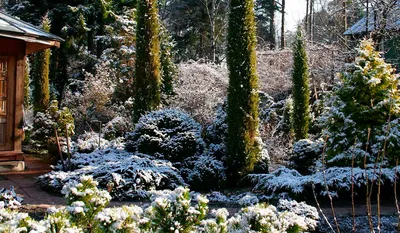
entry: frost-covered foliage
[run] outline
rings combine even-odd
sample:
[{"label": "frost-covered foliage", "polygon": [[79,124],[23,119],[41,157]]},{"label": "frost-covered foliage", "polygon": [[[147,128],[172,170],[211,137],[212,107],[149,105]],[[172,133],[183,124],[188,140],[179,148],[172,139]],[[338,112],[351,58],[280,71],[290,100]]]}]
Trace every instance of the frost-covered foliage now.
[{"label": "frost-covered foliage", "polygon": [[53,100],[48,108],[44,113],[38,111],[35,117],[34,116],[31,132],[28,132],[29,138],[26,140],[36,149],[47,149],[50,151],[53,149],[51,148],[55,143],[55,129],[57,129],[58,135],[60,137],[66,136],[66,130],[68,130],[68,135],[71,136],[75,134],[75,128],[74,119],[70,111],[66,106],[61,109],[58,108],[58,101]]},{"label": "frost-covered foliage", "polygon": [[[281,201],[277,208],[271,205],[259,204],[242,209],[236,214],[229,218],[229,212],[225,209],[216,209],[211,212],[211,216],[207,219],[208,211],[208,199],[200,195],[192,196],[187,188],[179,187],[172,191],[161,191],[153,192],[150,205],[146,209],[136,206],[126,206],[110,208],[105,208],[111,198],[107,191],[99,190],[93,178],[89,176],[82,176],[78,182],[74,181],[67,183],[63,188],[67,201],[67,206],[57,209],[51,208],[43,220],[37,221],[32,219],[25,213],[20,213],[0,207],[0,231],[7,233],[21,232],[38,233],[56,232],[65,233],[82,233],[87,232],[100,233],[107,232],[122,233],[126,232],[155,233],[176,232],[187,233],[191,232],[195,233],[262,232],[304,232],[315,228],[318,217],[313,208],[302,203]],[[192,200],[196,200],[196,205],[192,205]]]},{"label": "frost-covered foliage", "polygon": [[291,162],[292,162],[291,166],[300,173],[304,175],[309,174],[314,171],[314,166],[318,159],[320,159],[322,154],[325,143],[322,139],[317,139],[319,140],[314,141],[307,139],[303,139],[295,143],[293,147],[293,155],[291,158]]},{"label": "frost-covered foliage", "polygon": [[133,127],[131,119],[125,117],[117,116],[106,124],[102,130],[104,134],[105,139],[110,140],[112,140],[119,137],[124,137],[126,133],[130,131]]},{"label": "frost-covered foliage", "polygon": [[[312,194],[312,188],[315,187],[316,194],[324,196],[328,194],[326,189],[326,185],[330,194],[337,198],[340,192],[349,192],[353,182],[355,187],[363,187],[367,182],[376,184],[380,181],[382,184],[394,182],[396,172],[400,171],[400,167],[390,168],[382,168],[382,173],[373,167],[368,168],[367,170],[359,168],[343,167],[332,167],[322,171],[318,171],[309,175],[301,175],[298,171],[283,167],[282,167],[269,174],[252,174],[248,176],[254,184],[253,191],[262,191],[268,194],[277,195],[281,193],[286,192],[293,196],[298,197],[305,194]],[[351,180],[353,176],[354,181]]]},{"label": "frost-covered foliage", "polygon": [[212,119],[216,107],[223,102],[227,94],[228,76],[226,68],[216,65],[193,62],[188,63],[183,63],[178,65],[178,73],[177,77],[174,81],[174,92],[176,95],[168,100],[168,106],[174,108],[179,108],[184,110],[190,114],[195,119],[202,123],[207,123]]},{"label": "frost-covered foliage", "polygon": [[16,193],[13,186],[11,186],[10,189],[0,188],[0,208],[9,208],[11,209],[19,207],[23,201],[23,198],[22,198],[16,194]]},{"label": "frost-covered foliage", "polygon": [[102,61],[95,65],[95,68],[99,71],[95,74],[84,72],[85,77],[84,81],[80,80],[71,80],[71,82],[65,93],[63,105],[69,107],[76,120],[77,128],[78,132],[81,132],[87,128],[87,121],[91,121],[98,120],[105,123],[117,116],[116,111],[111,105],[111,101],[116,85],[114,81],[117,78],[115,70],[111,66],[111,61],[105,60],[107,61]]},{"label": "frost-covered foliage", "polygon": [[339,76],[339,83],[334,87],[332,95],[326,99],[326,108],[320,119],[321,124],[324,129],[323,134],[323,138],[327,138],[326,149],[327,156],[326,161],[329,166],[350,166],[353,156],[355,161],[355,166],[364,167],[365,162],[367,164],[385,160],[392,166],[395,164],[395,158],[399,157],[400,141],[400,127],[398,123],[400,115],[400,94],[397,87],[399,83],[398,76],[394,74],[394,69],[381,58],[380,53],[374,50],[374,43],[370,40],[363,40],[357,50],[358,54],[354,63],[348,66],[348,69]]},{"label": "frost-covered foliage", "polygon": [[104,136],[97,133],[91,132],[86,132],[86,133],[79,135],[75,144],[73,144],[73,151],[75,152],[84,153],[88,153],[92,152],[97,149],[104,149],[110,147],[114,147],[123,148],[122,139],[124,138],[119,138],[115,140],[109,141],[105,139],[101,136]]},{"label": "frost-covered foliage", "polygon": [[126,149],[129,151],[142,153],[150,155],[160,159],[165,159],[174,162],[182,162],[186,159],[192,157],[197,157],[201,155],[205,149],[205,145],[201,136],[201,125],[195,121],[187,114],[179,110],[168,109],[164,110],[155,111],[141,117],[135,127],[134,131],[126,135]]},{"label": "frost-covered foliage", "polygon": [[78,225],[82,226],[84,228],[90,228],[92,224],[93,220],[93,216],[97,214],[108,205],[111,198],[110,194],[104,190],[100,190],[97,188],[98,184],[91,176],[81,176],[79,181],[72,181],[63,186],[62,193],[65,195],[67,207],[66,209],[70,216],[71,221]]},{"label": "frost-covered foliage", "polygon": [[120,199],[131,198],[146,197],[149,190],[172,189],[180,185],[185,185],[185,183],[180,175],[178,170],[172,166],[170,162],[162,160],[158,160],[143,154],[131,154],[121,149],[108,148],[101,150],[97,150],[89,154],[76,153],[71,160],[72,172],[62,172],[60,166],[56,167],[59,171],[56,170],[38,177],[37,181],[40,186],[47,190],[60,192],[62,187],[69,181],[78,181],[82,175],[92,175],[101,188],[110,188],[112,197]]},{"label": "frost-covered foliage", "polygon": [[187,170],[188,175],[187,179],[189,184],[192,189],[209,191],[209,190],[221,188],[224,184],[226,180],[225,168],[223,162],[220,161],[211,156],[207,155],[202,155],[194,161],[192,165]]}]

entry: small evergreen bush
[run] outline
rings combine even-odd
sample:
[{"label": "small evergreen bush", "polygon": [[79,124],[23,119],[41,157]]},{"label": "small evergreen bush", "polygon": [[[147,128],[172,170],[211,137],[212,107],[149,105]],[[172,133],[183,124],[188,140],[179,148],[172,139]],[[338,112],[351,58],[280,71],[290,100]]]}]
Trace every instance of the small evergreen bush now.
[{"label": "small evergreen bush", "polygon": [[152,112],[140,118],[133,132],[127,134],[126,139],[126,150],[132,152],[137,152],[150,155],[160,159],[165,159],[174,162],[182,162],[187,158],[200,156],[205,149],[205,144],[201,136],[201,125],[195,121],[187,114],[179,110],[167,109]]}]

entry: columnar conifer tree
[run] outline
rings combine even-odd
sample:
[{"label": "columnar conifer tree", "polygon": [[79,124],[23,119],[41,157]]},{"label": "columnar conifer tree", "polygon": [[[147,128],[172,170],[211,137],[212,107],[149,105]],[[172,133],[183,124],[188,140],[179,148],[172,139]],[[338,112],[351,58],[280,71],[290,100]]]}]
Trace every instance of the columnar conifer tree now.
[{"label": "columnar conifer tree", "polygon": [[142,114],[157,109],[160,104],[160,90],[161,86],[160,63],[160,53],[159,30],[159,23],[157,9],[157,1],[153,0],[139,0],[137,7],[137,31],[136,54],[136,60],[135,75],[134,79],[135,85],[134,117],[134,121],[137,121]]},{"label": "columnar conifer tree", "polygon": [[[47,49],[35,55],[33,79],[34,88],[33,93],[33,102],[35,114],[37,112],[42,112],[46,110],[49,104],[50,98],[49,72],[51,51]],[[50,30],[50,19],[46,15],[42,21],[42,26],[43,30],[49,32]]]},{"label": "columnar conifer tree", "polygon": [[260,155],[260,144],[258,141],[258,106],[259,102],[258,89],[258,78],[256,72],[256,54],[255,50],[256,44],[254,10],[254,5],[253,0],[230,0],[230,7],[228,36],[228,45],[227,58],[229,73],[228,106],[227,116],[228,126],[228,140],[227,144],[229,157],[227,162],[228,168],[227,172],[230,185],[234,185],[241,178],[253,170],[254,166]]},{"label": "columnar conifer tree", "polygon": [[293,124],[295,140],[305,139],[308,137],[308,133],[310,117],[310,111],[309,102],[310,98],[309,81],[308,61],[305,46],[304,40],[301,31],[300,26],[297,31],[297,34],[293,49],[294,58],[293,79]]}]

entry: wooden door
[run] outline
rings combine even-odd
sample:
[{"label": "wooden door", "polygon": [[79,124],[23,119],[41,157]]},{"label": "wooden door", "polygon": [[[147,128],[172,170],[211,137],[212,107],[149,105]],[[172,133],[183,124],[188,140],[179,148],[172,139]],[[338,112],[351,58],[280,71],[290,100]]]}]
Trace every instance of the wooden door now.
[{"label": "wooden door", "polygon": [[0,151],[7,151],[12,150],[13,142],[12,138],[13,134],[13,115],[14,109],[12,105],[13,103],[14,88],[13,84],[15,79],[15,60],[11,57],[0,57]]}]

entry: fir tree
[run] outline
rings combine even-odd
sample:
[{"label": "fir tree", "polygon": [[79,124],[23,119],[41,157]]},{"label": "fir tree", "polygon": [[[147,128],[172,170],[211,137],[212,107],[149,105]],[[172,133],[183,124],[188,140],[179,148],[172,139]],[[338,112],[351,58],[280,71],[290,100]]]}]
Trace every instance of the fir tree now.
[{"label": "fir tree", "polygon": [[[51,51],[47,49],[35,55],[35,62],[34,60],[35,65],[33,79],[34,90],[33,91],[33,102],[35,114],[37,112],[42,112],[46,110],[49,104],[50,98],[49,72]],[[43,30],[49,32],[50,30],[50,20],[46,14],[42,21],[42,26]]]},{"label": "fir tree", "polygon": [[229,74],[228,105],[227,115],[228,127],[228,137],[227,146],[229,158],[227,162],[228,168],[227,172],[230,185],[235,185],[238,180],[253,170],[255,164],[260,156],[260,144],[258,140],[258,106],[259,102],[258,89],[258,78],[256,72],[256,54],[255,50],[256,44],[254,10],[254,5],[253,0],[230,0],[230,6],[227,60],[228,64]]},{"label": "fir tree", "polygon": [[310,97],[309,82],[309,78],[308,63],[304,40],[301,31],[300,26],[297,31],[297,34],[293,49],[294,57],[293,80],[293,125],[295,140],[297,141],[301,139],[307,139],[308,135],[310,116],[310,110],[309,103]]},{"label": "fir tree", "polygon": [[400,94],[398,89],[399,81],[390,64],[385,63],[379,52],[375,51],[372,40],[363,40],[358,51],[358,55],[353,64],[349,65],[347,70],[339,75],[340,81],[334,88],[330,98],[326,99],[327,107],[320,118],[321,125],[325,128],[323,137],[327,138],[326,147],[326,162],[331,166],[351,166],[353,157],[355,161],[355,166],[364,167],[365,164],[374,163],[378,160],[388,160],[386,164],[393,165],[400,154],[400,110]]},{"label": "fir tree", "polygon": [[160,44],[161,48],[160,53],[161,70],[162,76],[161,74],[162,80],[162,92],[167,95],[171,95],[174,93],[173,90],[173,80],[175,79],[177,72],[177,68],[173,61],[173,54],[172,50],[174,46],[173,40],[172,38],[165,27],[161,27],[160,40]]},{"label": "fir tree", "polygon": [[160,53],[159,30],[159,24],[157,12],[157,2],[154,0],[139,0],[137,7],[137,36],[136,49],[135,86],[134,115],[134,121],[138,120],[143,113],[157,109],[160,104],[160,89],[161,85],[160,64]]}]

